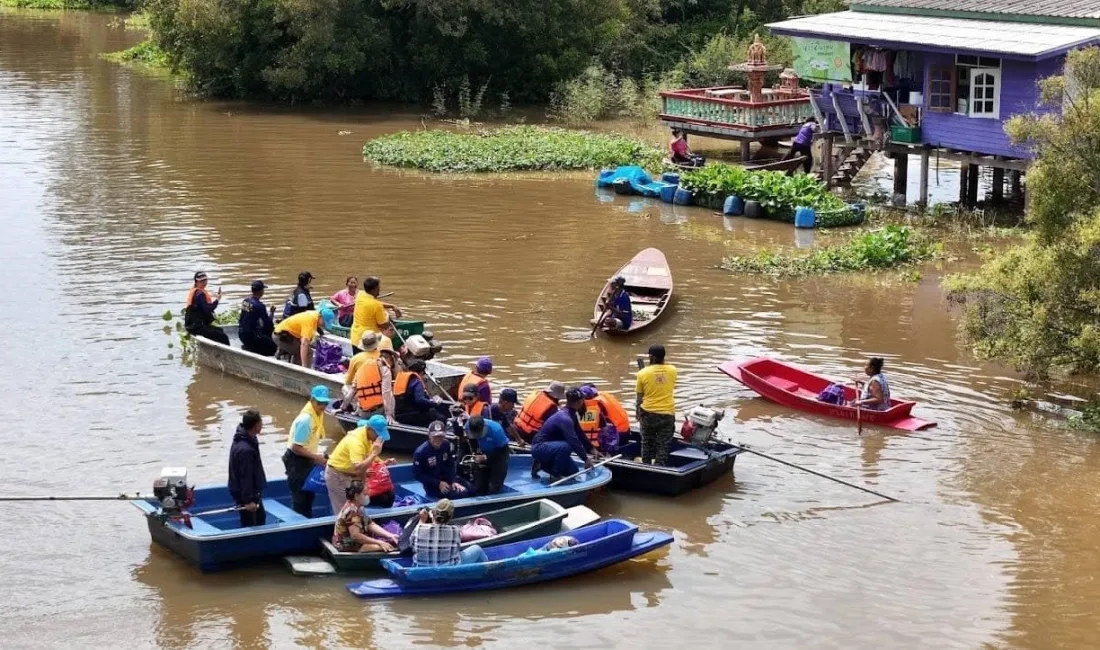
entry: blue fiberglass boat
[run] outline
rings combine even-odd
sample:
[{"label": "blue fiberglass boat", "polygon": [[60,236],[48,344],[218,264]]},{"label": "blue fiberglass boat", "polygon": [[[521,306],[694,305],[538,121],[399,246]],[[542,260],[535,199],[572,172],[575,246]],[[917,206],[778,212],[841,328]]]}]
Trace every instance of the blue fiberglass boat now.
[{"label": "blue fiberglass boat", "polygon": [[623,520],[613,519],[568,533],[578,541],[576,546],[550,551],[538,551],[559,534],[485,549],[489,561],[481,563],[436,567],[414,567],[410,557],[383,560],[382,565],[393,577],[351,583],[346,587],[354,595],[365,598],[423,595],[504,588],[558,579],[602,568],[644,554],[671,543],[674,537],[664,532],[640,532],[636,525]]},{"label": "blue fiberglass boat", "polygon": [[[320,553],[320,538],[331,538],[335,518],[326,494],[317,494],[313,508],[313,518],[306,518],[290,508],[290,495],[285,479],[268,480],[263,501],[268,523],[262,526],[241,528],[237,511],[222,512],[204,516],[201,512],[228,508],[234,505],[225,485],[196,488],[190,512],[201,513],[190,517],[191,528],[178,521],[165,521],[157,502],[153,498],[133,502],[145,515],[152,540],[178,554],[204,571],[222,570],[264,558],[288,555]],[[536,480],[530,477],[531,461],[530,456],[512,456],[509,462],[509,470],[504,489],[499,494],[454,500],[456,516],[460,517],[545,498],[556,502],[566,508],[582,504],[590,492],[610,482],[612,472],[605,467],[596,467],[561,485],[550,487],[548,479]],[[418,504],[387,509],[367,507],[366,511],[373,518],[383,521],[389,518],[406,518],[434,500],[427,497],[420,483],[412,477],[412,464],[392,465],[390,472],[397,499],[413,497]]]}]

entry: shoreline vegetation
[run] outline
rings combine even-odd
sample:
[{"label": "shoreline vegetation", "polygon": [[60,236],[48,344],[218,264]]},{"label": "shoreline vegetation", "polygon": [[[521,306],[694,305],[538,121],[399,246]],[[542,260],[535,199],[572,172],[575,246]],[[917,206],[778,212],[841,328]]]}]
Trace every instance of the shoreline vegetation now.
[{"label": "shoreline vegetation", "polygon": [[370,140],[363,147],[363,158],[378,164],[396,167],[415,168],[437,173],[459,173],[525,171],[586,170],[632,164],[660,168],[663,151],[638,139],[620,135],[535,126],[507,126],[498,128],[460,132],[439,129],[397,132]]},{"label": "shoreline vegetation", "polygon": [[131,47],[124,50],[101,54],[99,58],[116,64],[138,66],[165,72],[171,73],[170,65],[166,53],[153,42],[147,39],[142,41]]},{"label": "shoreline vegetation", "polygon": [[69,10],[112,12],[131,11],[136,8],[137,0],[0,0],[0,7],[23,9],[60,11]]}]

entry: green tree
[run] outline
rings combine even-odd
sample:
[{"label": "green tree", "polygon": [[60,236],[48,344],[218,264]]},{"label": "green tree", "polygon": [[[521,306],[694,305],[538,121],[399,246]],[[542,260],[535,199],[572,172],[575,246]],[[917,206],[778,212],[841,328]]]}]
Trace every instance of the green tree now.
[{"label": "green tree", "polygon": [[1014,117],[1005,127],[1014,141],[1029,145],[1037,157],[1026,178],[1030,202],[1027,220],[1033,229],[1026,242],[987,262],[977,274],[948,278],[949,297],[963,308],[963,332],[979,356],[1006,361],[1034,377],[1046,377],[1051,371],[1092,372],[1100,371],[1100,49],[1094,47],[1069,53],[1064,75],[1045,79],[1040,83],[1045,112]]}]

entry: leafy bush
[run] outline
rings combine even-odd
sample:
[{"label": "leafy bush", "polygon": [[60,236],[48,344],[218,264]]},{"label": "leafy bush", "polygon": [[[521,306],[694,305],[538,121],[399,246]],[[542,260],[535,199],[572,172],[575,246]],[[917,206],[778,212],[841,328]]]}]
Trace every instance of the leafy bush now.
[{"label": "leafy bush", "polygon": [[656,118],[660,107],[659,90],[672,84],[659,82],[650,77],[644,78],[639,82],[627,77],[620,76],[593,62],[579,77],[559,84],[551,94],[548,115],[552,120],[574,125],[587,123],[598,120],[627,118],[647,122]]},{"label": "leafy bush", "polygon": [[144,40],[128,49],[101,55],[103,59],[120,64],[137,64],[159,68],[168,68],[169,64],[167,56],[163,50],[150,40]]},{"label": "leafy bush", "polygon": [[701,204],[716,207],[721,205],[727,196],[735,195],[744,200],[753,200],[760,203],[768,217],[782,221],[793,222],[795,208],[809,207],[819,214],[818,225],[823,228],[859,223],[859,217],[852,212],[843,200],[828,191],[823,183],[812,176],[804,174],[789,175],[778,171],[751,171],[740,167],[718,163],[710,163],[701,169],[683,174],[680,179],[681,186],[693,192]]},{"label": "leafy bush", "polygon": [[496,172],[514,170],[548,170],[591,169],[631,164],[654,167],[659,164],[664,152],[643,142],[623,136],[529,126],[514,126],[496,129],[462,133],[443,130],[405,131],[383,136],[369,141],[364,145],[363,154],[366,159],[385,165],[417,168],[435,172]]},{"label": "leafy bush", "polygon": [[915,237],[910,228],[904,226],[888,225],[882,229],[856,235],[843,244],[818,248],[806,254],[787,254],[766,249],[751,257],[730,256],[723,260],[721,267],[734,272],[780,276],[788,276],[874,270],[910,264],[937,256],[942,252],[942,246],[933,244]]}]

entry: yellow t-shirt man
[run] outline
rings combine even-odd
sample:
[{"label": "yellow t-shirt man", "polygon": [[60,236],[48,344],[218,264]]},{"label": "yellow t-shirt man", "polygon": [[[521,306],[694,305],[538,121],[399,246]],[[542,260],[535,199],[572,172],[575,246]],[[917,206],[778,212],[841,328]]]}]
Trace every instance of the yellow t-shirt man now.
[{"label": "yellow t-shirt man", "polygon": [[274,331],[277,334],[285,331],[298,339],[307,340],[311,340],[316,335],[321,317],[319,312],[311,310],[309,311],[301,312],[281,321],[275,326]]},{"label": "yellow t-shirt man", "polygon": [[328,465],[337,471],[348,474],[356,474],[355,465],[361,463],[371,454],[372,444],[368,441],[365,427],[358,427],[345,435],[329,455]]},{"label": "yellow t-shirt man", "polygon": [[381,326],[389,321],[389,316],[382,302],[365,291],[359,291],[356,296],[353,317],[353,322],[349,339],[357,345],[364,333],[370,331],[381,333]]},{"label": "yellow t-shirt man", "polygon": [[636,388],[636,393],[642,396],[641,409],[647,412],[658,414],[675,415],[674,392],[677,374],[676,368],[671,365],[662,363],[648,366],[637,373]]}]

